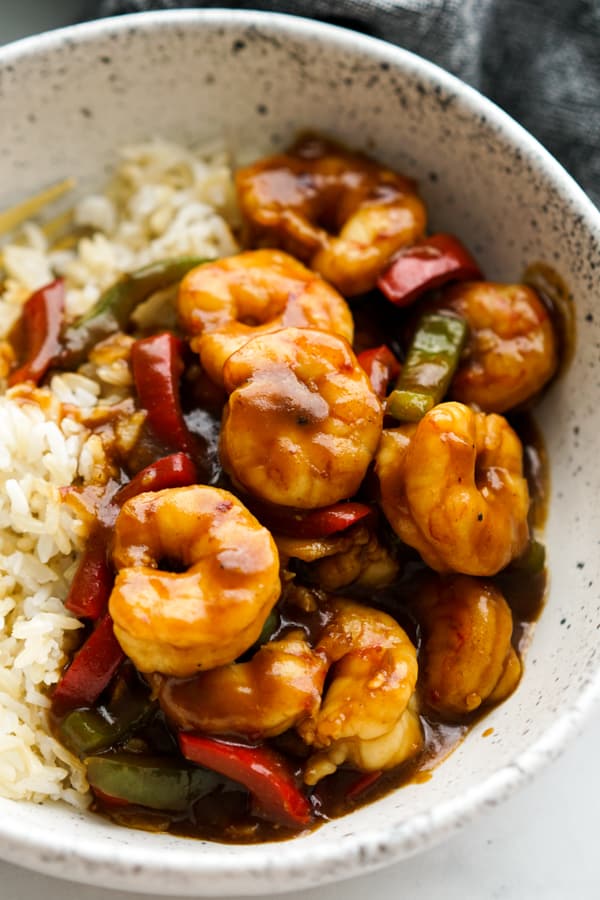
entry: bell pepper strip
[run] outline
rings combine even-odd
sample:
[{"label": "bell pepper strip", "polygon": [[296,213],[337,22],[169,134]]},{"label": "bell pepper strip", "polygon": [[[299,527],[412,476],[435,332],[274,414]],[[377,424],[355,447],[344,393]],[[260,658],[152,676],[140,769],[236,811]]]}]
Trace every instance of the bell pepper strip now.
[{"label": "bell pepper strip", "polygon": [[311,804],[298,787],[294,773],[285,759],[270,748],[239,745],[218,740],[194,733],[180,732],[179,745],[182,753],[189,760],[223,775],[243,785],[253,796],[261,814],[282,825],[298,829],[310,824],[312,816]]},{"label": "bell pepper strip", "polygon": [[25,303],[19,325],[22,331],[25,348],[25,359],[21,366],[9,375],[8,382],[10,386],[30,380],[37,384],[45,374],[60,350],[59,340],[63,317],[65,290],[63,279],[57,279],[33,293]]},{"label": "bell pepper strip", "polygon": [[531,539],[524,553],[512,562],[508,571],[514,570],[532,576],[540,574],[545,569],[545,560],[546,552],[545,547],[539,540]]},{"label": "bell pepper strip", "polygon": [[147,723],[156,710],[156,703],[151,701],[146,692],[127,690],[122,692],[120,696],[112,699],[105,708],[93,709],[76,709],[67,714],[60,723],[58,730],[62,743],[75,754],[81,758],[106,750],[125,740],[138,729]]},{"label": "bell pepper strip", "polygon": [[121,800],[133,805],[174,812],[185,812],[194,802],[212,791],[219,783],[219,779],[211,772],[176,762],[164,757],[149,757],[139,754],[120,752],[114,754],[88,757],[85,761],[88,781],[99,797],[108,796],[112,801]]},{"label": "bell pepper strip", "polygon": [[122,277],[104,292],[93,307],[64,331],[61,337],[62,351],[59,358],[59,362],[62,368],[74,368],[85,359],[90,349],[97,343],[117,331],[126,329],[134,309],[155,293],[179,282],[190,270],[207,261],[204,257],[182,257],[152,263],[129,274]]},{"label": "bell pepper strip", "polygon": [[258,638],[254,645],[254,649],[257,649],[271,639],[278,629],[280,625],[280,618],[278,614],[275,610],[272,610],[265,621]]},{"label": "bell pepper strip", "polygon": [[382,401],[385,397],[389,386],[399,375],[401,367],[399,362],[390,349],[385,344],[381,346],[363,351],[356,356],[358,362],[368,376],[375,393]]},{"label": "bell pepper strip", "polygon": [[81,758],[107,749],[124,740],[147,721],[154,710],[154,706],[147,700],[132,701],[131,706],[115,719],[112,713],[108,717],[95,709],[75,709],[62,720],[59,729],[61,740],[70,750]]},{"label": "bell pepper strip", "polygon": [[346,793],[347,799],[356,800],[381,778],[382,772],[380,771],[362,773],[349,788]]},{"label": "bell pepper strip", "polygon": [[108,559],[107,543],[103,530],[97,530],[92,534],[84,551],[70,587],[65,603],[65,607],[76,616],[83,618],[97,619],[106,611],[114,579],[113,571]]},{"label": "bell pepper strip", "polygon": [[387,398],[386,413],[401,421],[416,422],[424,416],[431,408],[442,400],[447,391],[458,364],[467,334],[467,325],[464,319],[450,314],[430,313],[423,316],[415,333],[399,378],[394,389]]},{"label": "bell pepper strip", "polygon": [[107,809],[120,809],[130,806],[129,802],[120,798],[112,797],[97,788],[93,788],[93,793],[96,800],[100,801],[103,807]]},{"label": "bell pepper strip", "polygon": [[252,646],[239,657],[235,662],[242,663],[250,660],[264,644],[270,641],[278,630],[281,623],[279,614],[273,609],[264,623],[259,636]]},{"label": "bell pepper strip", "polygon": [[183,369],[182,352],[184,343],[171,332],[162,333],[138,340],[132,345],[131,358],[134,380],[141,405],[147,410],[149,424],[156,437],[167,445],[185,452],[193,452],[197,442],[186,425],[181,408],[179,396],[179,382]]},{"label": "bell pepper strip", "polygon": [[247,506],[260,522],[277,535],[296,538],[317,539],[326,537],[342,531],[375,514],[373,507],[363,503],[353,501],[336,503],[329,506],[311,510],[305,510],[275,506],[248,498]]},{"label": "bell pepper strip", "polygon": [[112,734],[111,722],[101,711],[93,709],[75,709],[67,714],[60,724],[58,731],[61,743],[77,756],[83,757],[107,748],[111,746],[113,741],[107,737]]},{"label": "bell pepper strip", "polygon": [[402,307],[410,305],[421,295],[427,291],[440,287],[450,281],[467,280],[480,280],[482,275],[478,265],[466,248],[457,238],[448,234],[434,234],[411,246],[400,251],[390,266],[379,278],[378,287],[387,298],[396,305]]},{"label": "bell pepper strip", "polygon": [[134,477],[116,493],[114,500],[119,506],[132,497],[148,491],[158,491],[169,488],[193,485],[197,482],[197,470],[195,464],[189,455],[183,452],[179,452],[161,458],[138,472]]},{"label": "bell pepper strip", "polygon": [[60,716],[75,708],[91,706],[107,686],[123,661],[125,656],[114,634],[112,619],[107,612],[98,622],[94,630],[74,657],[70,665],[63,674],[52,695],[52,707],[55,714]]}]

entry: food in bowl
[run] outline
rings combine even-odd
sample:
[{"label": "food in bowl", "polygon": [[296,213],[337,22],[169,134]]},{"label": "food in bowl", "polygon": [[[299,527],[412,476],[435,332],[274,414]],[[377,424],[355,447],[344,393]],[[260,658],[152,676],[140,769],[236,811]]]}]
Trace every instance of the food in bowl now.
[{"label": "food in bowl", "polygon": [[240,168],[234,182],[221,154],[198,157],[169,143],[131,148],[106,194],[84,199],[76,209],[77,247],[48,250],[40,228],[28,225],[24,245],[6,247],[3,311],[11,327],[2,349],[9,388],[3,398],[8,433],[5,539],[24,576],[11,583],[6,646],[22,633],[23,652],[13,654],[16,759],[36,760],[40,779],[16,778],[7,795],[88,802],[120,823],[229,841],[255,841],[289,836],[354,808],[432,769],[486,709],[508,697],[520,680],[523,645],[544,600],[544,550],[537,540],[545,503],[544,453],[527,412],[557,369],[559,353],[552,307],[532,286],[486,282],[469,251],[453,235],[427,235],[425,206],[412,181],[330,141],[305,135],[288,151]]}]

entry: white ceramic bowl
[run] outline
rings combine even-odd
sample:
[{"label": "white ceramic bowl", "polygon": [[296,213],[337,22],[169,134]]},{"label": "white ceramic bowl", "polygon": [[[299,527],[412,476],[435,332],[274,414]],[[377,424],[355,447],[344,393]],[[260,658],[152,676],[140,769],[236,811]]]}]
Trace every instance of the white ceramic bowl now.
[{"label": "white ceramic bowl", "polygon": [[86,186],[101,184],[116,146],[158,133],[185,141],[224,135],[239,146],[250,145],[265,151],[282,145],[304,127],[327,132],[418,178],[435,228],[456,231],[479,258],[490,278],[518,279],[529,262],[546,260],[566,279],[575,302],[578,333],[576,355],[568,373],[553,386],[538,413],[550,455],[553,489],[546,534],[551,571],[551,592],[526,660],[525,676],[515,695],[485,718],[494,735],[484,741],[477,727],[426,784],[412,785],[304,837],[278,844],[251,846],[209,844],[117,828],[100,819],[65,808],[0,802],[0,855],[10,861],[75,880],[147,892],[202,895],[251,894],[299,888],[364,872],[426,848],[525,782],[575,734],[600,687],[597,652],[600,623],[600,469],[596,447],[600,424],[600,314],[595,310],[600,264],[600,214],[558,164],[523,130],[492,104],[446,73],[406,51],[345,31],[286,16],[225,11],[149,13],[79,26],[19,42],[0,51],[0,208],[69,173]]}]

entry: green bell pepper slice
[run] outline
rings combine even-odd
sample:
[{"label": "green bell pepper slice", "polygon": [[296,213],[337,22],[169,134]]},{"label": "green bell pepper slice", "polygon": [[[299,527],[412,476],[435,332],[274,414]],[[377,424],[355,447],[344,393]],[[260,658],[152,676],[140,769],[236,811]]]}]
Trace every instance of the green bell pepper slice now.
[{"label": "green bell pepper slice", "polygon": [[60,739],[65,746],[81,758],[107,749],[123,741],[130,735],[149,721],[156,709],[156,704],[146,696],[127,696],[108,708],[90,709],[76,709],[69,713],[61,722],[59,726]]},{"label": "green bell pepper slice", "polygon": [[387,399],[386,413],[401,421],[416,422],[444,398],[458,364],[467,336],[467,322],[458,316],[439,313],[428,313],[423,316],[413,338],[403,367],[395,387]]},{"label": "green bell pepper slice", "polygon": [[192,269],[206,262],[205,258],[188,256],[154,262],[122,277],[106,290],[102,294],[94,306],[65,330],[61,337],[63,349],[56,363],[63,368],[74,368],[85,359],[90,349],[97,343],[117,331],[125,329],[135,308],[155,293],[177,283]]},{"label": "green bell pepper slice", "polygon": [[102,795],[138,806],[142,806],[157,810],[180,812],[187,810],[194,802],[212,791],[223,780],[218,775],[200,768],[190,766],[166,758],[129,753],[118,753],[104,756],[93,756],[86,759],[87,777],[91,787],[98,790]]}]

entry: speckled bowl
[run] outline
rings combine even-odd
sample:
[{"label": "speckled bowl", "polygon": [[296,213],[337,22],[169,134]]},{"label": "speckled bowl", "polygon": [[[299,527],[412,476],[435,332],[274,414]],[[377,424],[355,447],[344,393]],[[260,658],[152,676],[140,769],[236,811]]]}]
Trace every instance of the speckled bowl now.
[{"label": "speckled bowl", "polygon": [[0,51],[0,207],[69,172],[86,185],[99,184],[116,145],[160,133],[185,141],[220,136],[264,150],[279,146],[304,127],[331,133],[418,178],[436,228],[459,232],[492,277],[517,280],[530,261],[547,261],[566,279],[575,301],[578,337],[575,357],[568,373],[551,389],[539,412],[551,460],[553,490],[546,533],[551,569],[551,593],[527,657],[524,679],[515,695],[484,720],[494,733],[484,741],[477,727],[426,784],[414,784],[304,837],[275,845],[232,847],[122,829],[67,808],[0,802],[0,856],[34,869],[80,881],[147,892],[199,895],[253,894],[297,888],[352,876],[425,849],[524,783],[574,735],[600,687],[597,652],[600,623],[600,473],[596,440],[600,429],[600,316],[596,309],[600,251],[600,215],[558,164],[523,130],[492,104],[446,73],[410,53],[349,32],[286,16],[222,11],[143,14],[79,26],[19,42]]}]

